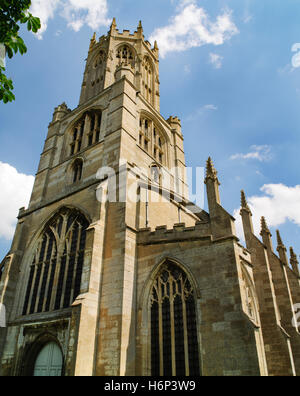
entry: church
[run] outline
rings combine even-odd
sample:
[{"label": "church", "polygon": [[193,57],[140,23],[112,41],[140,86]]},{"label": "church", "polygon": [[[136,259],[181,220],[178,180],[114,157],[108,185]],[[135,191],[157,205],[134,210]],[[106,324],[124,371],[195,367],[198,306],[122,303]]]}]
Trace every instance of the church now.
[{"label": "church", "polygon": [[0,265],[0,304],[6,308],[6,327],[0,328],[0,376],[300,376],[300,337],[295,306],[300,302],[300,278],[297,257],[292,248],[289,255],[278,230],[277,246],[273,247],[267,219],[262,218],[260,239],[253,232],[252,214],[243,191],[241,197],[241,212],[246,244],[242,246],[236,234],[234,218],[221,205],[218,175],[211,158],[207,159],[205,183],[209,211],[205,211],[189,201],[183,137],[180,119],[175,115],[165,120],[160,113],[159,47],[145,40],[141,22],[135,32],[119,31],[114,18],[108,34],[97,39],[95,34],[90,43],[78,107],[71,111],[64,102],[54,110],[39,165],[29,206],[20,209],[14,237],[10,250]]}]

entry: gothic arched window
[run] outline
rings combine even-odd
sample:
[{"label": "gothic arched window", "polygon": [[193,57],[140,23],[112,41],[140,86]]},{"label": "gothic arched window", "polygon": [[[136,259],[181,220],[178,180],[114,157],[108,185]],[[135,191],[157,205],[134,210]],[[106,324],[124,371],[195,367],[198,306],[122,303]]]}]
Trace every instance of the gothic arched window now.
[{"label": "gothic arched window", "polygon": [[79,211],[68,209],[63,209],[51,220],[45,228],[40,239],[31,265],[23,309],[23,315],[51,311],[69,307],[80,293],[82,271],[83,267],[86,236],[86,230],[89,224],[83,215]]},{"label": "gothic arched window", "polygon": [[176,265],[170,262],[166,262],[161,269],[154,283],[151,293],[151,376],[195,376],[200,375],[199,347],[198,343],[196,314],[195,293],[191,284],[185,272]]},{"label": "gothic arched window", "polygon": [[253,321],[257,322],[258,316],[258,314],[255,299],[255,295],[252,287],[248,279],[249,275],[246,275],[246,270],[244,270],[242,276],[243,296],[244,309],[247,314]]},{"label": "gothic arched window", "polygon": [[[85,113],[77,122],[73,128],[71,133],[70,154],[72,156],[80,152],[84,148],[83,146],[86,139],[87,141],[87,145],[90,146],[98,142],[100,138],[100,132],[102,115],[101,111],[97,110],[92,110]],[[87,137],[84,135],[87,134]]]},{"label": "gothic arched window", "polygon": [[152,64],[149,58],[145,57],[144,59],[142,73],[143,78],[142,83],[142,91],[143,95],[147,101],[153,104],[153,99],[154,79],[154,72]]},{"label": "gothic arched window", "polygon": [[80,159],[76,159],[75,163],[74,161],[72,172],[73,170],[73,183],[79,182],[82,178],[83,166],[83,161]]},{"label": "gothic arched window", "polygon": [[145,117],[141,117],[140,122],[139,145],[153,157],[158,162],[162,165],[166,165],[166,152],[165,154],[166,147],[165,140],[162,134],[159,129],[152,120],[148,119]]},{"label": "gothic arched window", "polygon": [[89,76],[91,87],[89,88],[90,96],[91,97],[92,97],[98,94],[104,87],[104,80],[106,68],[106,53],[104,50],[100,50],[99,52],[93,60],[90,67],[89,68],[89,72],[90,76]]},{"label": "gothic arched window", "polygon": [[124,45],[120,47],[117,52],[117,58],[119,59],[119,63],[125,62],[123,63],[127,64],[132,64],[130,65],[134,66],[134,58],[133,53],[129,46],[128,45]]}]

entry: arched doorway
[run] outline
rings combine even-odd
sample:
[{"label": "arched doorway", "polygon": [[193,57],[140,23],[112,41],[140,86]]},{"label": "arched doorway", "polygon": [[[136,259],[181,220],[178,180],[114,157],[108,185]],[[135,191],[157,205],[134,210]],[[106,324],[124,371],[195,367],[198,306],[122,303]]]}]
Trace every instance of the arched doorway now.
[{"label": "arched doorway", "polygon": [[44,376],[62,376],[63,358],[62,353],[58,345],[54,342],[50,342],[43,347],[39,353],[36,359],[34,367],[34,372],[33,376],[39,377]]}]

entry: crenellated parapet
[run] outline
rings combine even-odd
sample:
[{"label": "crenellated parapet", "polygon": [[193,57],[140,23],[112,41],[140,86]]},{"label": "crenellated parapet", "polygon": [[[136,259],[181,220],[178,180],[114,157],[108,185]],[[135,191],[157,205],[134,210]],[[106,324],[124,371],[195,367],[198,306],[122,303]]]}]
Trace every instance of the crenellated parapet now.
[{"label": "crenellated parapet", "polygon": [[197,222],[194,227],[186,227],[186,223],[180,223],[174,224],[173,229],[168,229],[166,225],[159,226],[155,228],[155,231],[152,231],[151,228],[139,229],[138,243],[142,245],[146,244],[173,243],[193,241],[201,240],[209,244],[212,240],[210,225],[209,223],[201,222]]}]

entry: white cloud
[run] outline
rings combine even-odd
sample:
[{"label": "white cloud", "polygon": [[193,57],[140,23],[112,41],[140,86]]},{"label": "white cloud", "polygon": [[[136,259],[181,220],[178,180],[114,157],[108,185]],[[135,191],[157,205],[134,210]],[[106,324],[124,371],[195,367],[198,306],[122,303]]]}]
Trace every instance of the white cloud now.
[{"label": "white cloud", "polygon": [[47,30],[48,22],[51,19],[58,13],[67,21],[68,26],[75,31],[79,31],[85,24],[95,30],[96,30],[101,26],[105,26],[109,25],[110,21],[107,17],[108,7],[107,0],[32,0],[31,12],[36,16],[40,17],[42,23],[42,27],[37,37],[42,38],[43,33]]},{"label": "white cloud", "polygon": [[223,57],[219,55],[214,53],[210,53],[209,55],[210,59],[210,63],[217,69],[220,69],[222,66]]},{"label": "white cloud", "polygon": [[192,114],[187,117],[186,120],[187,121],[193,121],[197,119],[199,117],[203,115],[208,112],[213,111],[217,111],[218,109],[218,107],[212,104],[208,104],[206,105],[205,105],[200,108]]},{"label": "white cloud", "polygon": [[43,33],[47,30],[48,24],[48,20],[53,18],[56,10],[60,2],[60,0],[32,0],[32,4],[30,10],[34,16],[38,16],[40,18],[42,26],[38,34],[38,38],[42,38]]},{"label": "white cloud", "polygon": [[[300,226],[300,185],[293,187],[289,187],[283,184],[268,184],[263,186],[260,190],[265,195],[259,196],[254,196],[247,198],[248,203],[253,215],[253,220],[255,232],[258,236],[260,232],[260,220],[263,215],[266,219],[269,227],[277,227],[289,221],[299,226]],[[239,213],[240,209],[236,209],[234,212],[234,216],[237,220],[236,224],[238,235],[241,239],[244,239],[241,219]]]},{"label": "white cloud", "polygon": [[260,161],[261,162],[266,162],[271,160],[272,158],[271,147],[267,145],[262,145],[260,146],[254,145],[250,147],[251,151],[245,154],[240,153],[232,155],[230,158],[232,160],[236,160],[240,159],[245,160],[251,160],[251,159]]},{"label": "white cloud", "polygon": [[218,110],[218,107],[212,104],[209,104],[202,107],[204,108],[202,109],[206,110],[210,110],[214,111]]},{"label": "white cloud", "polygon": [[295,43],[292,47],[292,52],[296,52],[296,53],[292,58],[292,64],[293,68],[299,68],[300,66],[300,43]]},{"label": "white cloud", "polygon": [[1,188],[0,203],[0,215],[1,219],[0,226],[0,238],[11,239],[13,235],[19,208],[23,207],[28,205],[34,181],[34,177],[19,173],[15,168],[10,165],[0,161],[0,184]]},{"label": "white cloud", "polygon": [[190,74],[191,73],[191,69],[190,65],[185,65],[184,68],[184,73],[186,74]]},{"label": "white cloud", "polygon": [[178,14],[172,17],[169,24],[164,27],[156,29],[149,38],[153,43],[156,39],[161,52],[161,56],[165,57],[168,52],[181,52],[193,47],[199,47],[207,44],[211,44],[216,46],[221,45],[227,40],[239,32],[232,20],[232,13],[229,9],[224,10],[222,14],[218,16],[215,22],[211,22],[210,18],[204,9],[197,6],[196,0],[184,0],[180,2],[180,6],[177,10]]},{"label": "white cloud", "polygon": [[245,13],[243,20],[244,23],[246,24],[252,21],[253,19],[253,15],[249,14],[250,13]]}]

